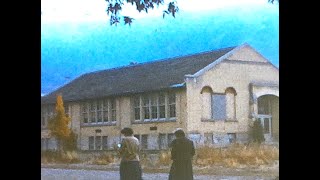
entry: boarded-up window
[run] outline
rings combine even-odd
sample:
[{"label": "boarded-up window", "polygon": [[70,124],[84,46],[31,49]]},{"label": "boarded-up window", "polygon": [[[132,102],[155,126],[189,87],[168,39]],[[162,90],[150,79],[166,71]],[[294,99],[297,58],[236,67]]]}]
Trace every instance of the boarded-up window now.
[{"label": "boarded-up window", "polygon": [[212,116],[214,120],[225,120],[226,118],[226,96],[223,94],[213,94],[212,99]]}]

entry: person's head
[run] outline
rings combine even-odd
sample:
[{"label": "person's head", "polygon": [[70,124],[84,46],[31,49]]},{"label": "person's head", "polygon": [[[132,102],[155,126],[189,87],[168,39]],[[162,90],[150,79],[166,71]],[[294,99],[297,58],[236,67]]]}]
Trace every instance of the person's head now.
[{"label": "person's head", "polygon": [[174,133],[176,137],[176,138],[180,138],[185,137],[185,134],[183,130],[179,128],[180,129],[175,130]]},{"label": "person's head", "polygon": [[121,134],[123,134],[125,136],[132,136],[133,134],[133,130],[130,128],[124,128],[121,130]]}]

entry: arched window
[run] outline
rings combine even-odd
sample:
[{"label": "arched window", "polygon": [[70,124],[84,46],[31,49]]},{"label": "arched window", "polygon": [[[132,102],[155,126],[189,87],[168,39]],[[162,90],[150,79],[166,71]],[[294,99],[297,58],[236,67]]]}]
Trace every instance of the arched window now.
[{"label": "arched window", "polygon": [[225,90],[226,98],[226,112],[227,120],[236,120],[236,94],[237,94],[234,88],[230,87]]},{"label": "arched window", "polygon": [[212,97],[212,92],[213,94],[211,87],[207,86],[206,86],[202,88],[201,92],[202,104],[201,103],[202,117],[204,119],[211,119],[212,117],[212,106],[211,108],[212,101],[211,103]]}]

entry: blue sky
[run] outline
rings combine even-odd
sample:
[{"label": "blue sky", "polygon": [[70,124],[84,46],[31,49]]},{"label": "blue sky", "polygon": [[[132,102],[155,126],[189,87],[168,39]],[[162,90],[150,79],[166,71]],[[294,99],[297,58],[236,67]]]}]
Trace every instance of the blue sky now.
[{"label": "blue sky", "polygon": [[106,12],[106,0],[41,0],[42,11],[41,22],[41,95],[51,92],[85,73],[127,65],[132,61],[140,63],[150,61],[202,52],[226,47],[235,46],[247,42],[279,68],[279,6],[275,4],[270,4],[265,0],[177,0],[180,10],[176,17],[168,16],[162,19],[162,12],[166,7],[160,7],[148,13],[138,13],[130,4],[123,9],[122,15],[129,15],[135,19],[131,27],[126,25],[110,26],[108,16]]}]

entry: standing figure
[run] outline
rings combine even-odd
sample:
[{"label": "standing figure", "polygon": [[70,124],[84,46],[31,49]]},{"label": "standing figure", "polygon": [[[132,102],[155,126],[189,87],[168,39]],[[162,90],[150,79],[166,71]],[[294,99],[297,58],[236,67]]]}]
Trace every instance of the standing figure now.
[{"label": "standing figure", "polygon": [[130,128],[125,128],[121,130],[121,134],[125,135],[122,139],[119,150],[120,158],[121,156],[120,169],[120,180],[142,180],[142,170],[140,165],[139,152],[140,151],[139,144],[139,140],[135,137],[133,135],[133,130]]},{"label": "standing figure", "polygon": [[185,132],[181,129],[179,129],[174,132],[176,139],[174,139],[170,145],[171,149],[171,158],[173,162],[172,163],[169,175],[169,180],[193,180],[192,158],[195,154],[195,150],[194,146],[193,141],[192,141],[185,137]]}]

